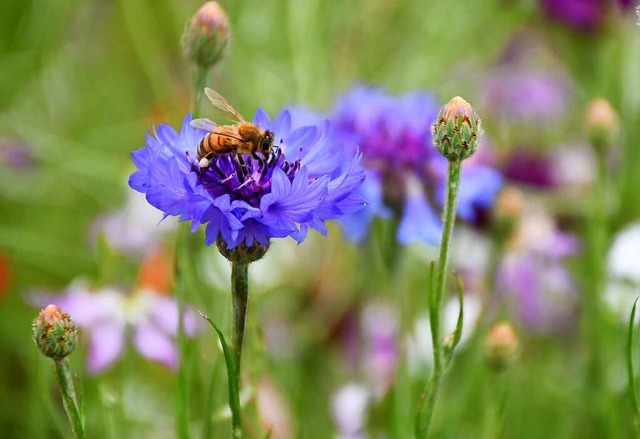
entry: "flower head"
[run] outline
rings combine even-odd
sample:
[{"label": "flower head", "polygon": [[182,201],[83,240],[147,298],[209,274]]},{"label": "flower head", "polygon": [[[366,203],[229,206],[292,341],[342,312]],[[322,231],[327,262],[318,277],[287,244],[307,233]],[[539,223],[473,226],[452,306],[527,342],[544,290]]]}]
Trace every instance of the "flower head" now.
[{"label": "flower head", "polygon": [[592,143],[598,147],[603,147],[611,144],[615,137],[619,129],[619,119],[615,110],[609,102],[604,98],[600,97],[593,100],[588,104],[585,115],[587,130]]},{"label": "flower head", "polygon": [[33,335],[35,343],[44,355],[53,359],[59,361],[71,354],[75,348],[78,338],[78,329],[68,314],[62,311],[58,306],[50,304],[43,309],[33,323]]},{"label": "flower head", "polygon": [[229,40],[229,22],[226,13],[218,3],[214,1],[209,1],[204,4],[189,21],[186,26],[182,39],[182,44],[185,55],[193,62],[203,67],[210,67],[219,61],[223,55]]},{"label": "flower head", "polygon": [[[131,333],[133,337],[133,344],[140,354],[149,359],[163,364],[171,368],[177,367],[179,356],[175,342],[178,330],[179,314],[177,304],[174,299],[150,290],[140,290],[127,294],[115,288],[105,288],[93,291],[85,283],[74,283],[62,295],[37,295],[33,298],[36,303],[49,302],[54,303],[66,310],[80,329],[86,332],[89,339],[87,366],[90,373],[100,373],[111,367],[123,353],[127,334]],[[184,321],[186,335],[193,335],[196,330],[197,321],[193,312],[187,312]]]},{"label": "flower head", "polygon": [[365,205],[364,200],[355,192],[365,178],[359,163],[360,155],[355,151],[348,157],[340,153],[341,147],[322,134],[332,130],[329,125],[292,128],[290,112],[284,110],[272,121],[264,111],[259,108],[252,123],[275,134],[274,147],[267,157],[260,155],[246,156],[233,152],[214,156],[209,166],[202,169],[196,161],[196,149],[205,132],[192,127],[190,114],[185,118],[179,134],[167,125],[161,125],[153,136],[147,136],[147,146],[133,152],[132,157],[139,170],[130,177],[129,183],[132,188],[146,194],[147,201],[168,216],[172,215],[192,222],[192,232],[201,224],[206,224],[206,242],[208,246],[219,239],[223,240],[225,249],[230,250],[241,244],[251,248],[255,243],[268,247],[270,238],[291,237],[302,243],[310,227],[326,234],[325,221],[357,211]]},{"label": "flower head", "polygon": [[501,371],[508,367],[511,362],[515,359],[518,351],[518,339],[512,326],[506,322],[502,322],[493,325],[488,334],[485,340],[485,357],[490,367],[496,371]]},{"label": "flower head", "polygon": [[440,112],[437,119],[433,124],[431,128],[435,146],[442,155],[449,160],[457,161],[466,159],[475,153],[480,139],[483,133],[482,129],[481,122],[472,106],[463,98],[456,96],[441,108]]}]

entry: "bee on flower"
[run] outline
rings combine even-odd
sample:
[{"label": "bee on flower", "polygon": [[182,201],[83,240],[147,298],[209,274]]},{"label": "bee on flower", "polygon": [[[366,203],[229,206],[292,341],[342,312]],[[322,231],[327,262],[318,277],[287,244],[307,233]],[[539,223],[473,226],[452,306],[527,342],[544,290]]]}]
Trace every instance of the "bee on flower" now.
[{"label": "bee on flower", "polygon": [[[191,221],[193,232],[202,224],[206,225],[206,245],[216,242],[222,251],[233,249],[241,245],[246,249],[256,246],[267,249],[271,238],[291,237],[301,243],[312,228],[326,235],[325,221],[339,218],[357,211],[367,205],[364,199],[357,191],[365,177],[360,164],[361,153],[354,151],[345,154],[341,145],[326,135],[331,129],[328,122],[318,126],[293,127],[289,110],[284,110],[272,120],[263,109],[258,109],[250,125],[255,127],[269,139],[269,147],[256,152],[237,147],[240,140],[228,137],[236,128],[207,123],[208,130],[202,130],[202,122],[193,122],[198,128],[193,127],[191,115],[186,115],[179,133],[167,125],[161,125],[147,139],[146,146],[133,152],[132,157],[138,169],[130,178],[129,185],[137,191],[144,193],[149,203],[164,212],[165,216],[176,216],[183,221]],[[211,154],[210,142],[235,142],[236,147],[217,149]]]}]

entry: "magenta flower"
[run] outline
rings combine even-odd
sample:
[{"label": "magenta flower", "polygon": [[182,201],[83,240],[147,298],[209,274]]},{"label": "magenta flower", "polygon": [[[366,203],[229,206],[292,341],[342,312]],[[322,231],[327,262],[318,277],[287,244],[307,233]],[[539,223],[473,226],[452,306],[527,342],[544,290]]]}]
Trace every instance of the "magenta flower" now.
[{"label": "magenta flower", "polygon": [[[57,305],[68,313],[80,329],[85,332],[89,340],[87,364],[87,368],[90,373],[97,374],[105,371],[113,365],[124,353],[127,337],[131,337],[135,349],[144,357],[173,369],[177,368],[179,360],[179,353],[176,345],[179,317],[177,302],[171,297],[148,290],[141,290],[128,294],[115,288],[107,288],[92,290],[83,282],[77,282],[70,285],[67,291],[60,295],[37,294],[33,301],[39,306],[50,303]],[[192,310],[185,314],[184,322],[186,335],[193,336],[197,328],[197,320]]]}]

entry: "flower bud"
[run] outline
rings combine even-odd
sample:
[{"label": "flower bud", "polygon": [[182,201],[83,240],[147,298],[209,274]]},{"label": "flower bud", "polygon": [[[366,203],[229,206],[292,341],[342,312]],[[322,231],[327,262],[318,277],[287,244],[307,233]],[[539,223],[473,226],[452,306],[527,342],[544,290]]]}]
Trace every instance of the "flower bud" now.
[{"label": "flower bud", "polygon": [[485,357],[490,367],[497,372],[504,370],[515,360],[518,352],[518,341],[512,326],[508,323],[498,323],[492,327],[485,341]]},{"label": "flower bud", "polygon": [[223,56],[228,43],[230,34],[228,17],[220,5],[216,1],[211,1],[204,4],[188,22],[182,37],[182,46],[186,57],[201,67],[208,68],[220,61]]},{"label": "flower bud", "polygon": [[33,323],[33,335],[35,343],[44,355],[53,359],[59,362],[73,352],[78,339],[78,329],[68,314],[64,312],[56,305],[47,305],[40,313]]},{"label": "flower bud", "polygon": [[472,107],[467,101],[457,95],[441,108],[437,119],[433,124],[431,128],[434,143],[440,154],[450,161],[460,161],[469,157],[475,153],[480,139],[483,133],[480,120]]},{"label": "flower bud", "polygon": [[619,121],[618,116],[615,110],[607,100],[603,98],[596,98],[589,103],[586,110],[586,124],[589,137],[593,144],[599,147],[611,144],[618,132],[619,126]]},{"label": "flower bud", "polygon": [[498,195],[496,199],[495,212],[496,218],[500,221],[505,221],[512,222],[517,220],[521,215],[524,209],[524,205],[525,203],[522,191],[512,186],[504,188]]},{"label": "flower bud", "polygon": [[220,238],[216,242],[219,251],[228,261],[240,264],[248,264],[260,260],[266,253],[269,247],[255,241],[251,247],[247,246],[244,241],[240,244],[232,249],[228,249],[226,241]]}]

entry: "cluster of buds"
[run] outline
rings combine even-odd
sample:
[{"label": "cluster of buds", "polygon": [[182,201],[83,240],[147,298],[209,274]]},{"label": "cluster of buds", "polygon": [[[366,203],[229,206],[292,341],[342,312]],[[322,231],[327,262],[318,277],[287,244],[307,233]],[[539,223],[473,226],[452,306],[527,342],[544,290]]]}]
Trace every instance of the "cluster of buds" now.
[{"label": "cluster of buds", "polygon": [[78,329],[68,314],[55,305],[49,305],[42,310],[33,323],[33,337],[36,344],[42,353],[46,356],[54,360],[59,362],[72,353],[78,340]]},{"label": "cluster of buds", "polygon": [[485,340],[485,356],[489,367],[498,372],[504,370],[510,366],[517,356],[518,352],[518,340],[512,326],[508,323],[498,323],[493,326],[490,331]]},{"label": "cluster of buds", "polygon": [[472,106],[467,101],[457,95],[441,108],[437,119],[433,124],[431,128],[433,141],[440,154],[450,161],[461,161],[469,157],[475,153],[480,139],[483,133],[481,122]]},{"label": "cluster of buds", "polygon": [[224,54],[229,40],[230,31],[228,18],[225,12],[219,4],[213,0],[204,4],[187,23],[182,39],[182,44],[183,50],[187,58],[199,66],[204,68],[208,68],[220,61]]}]

